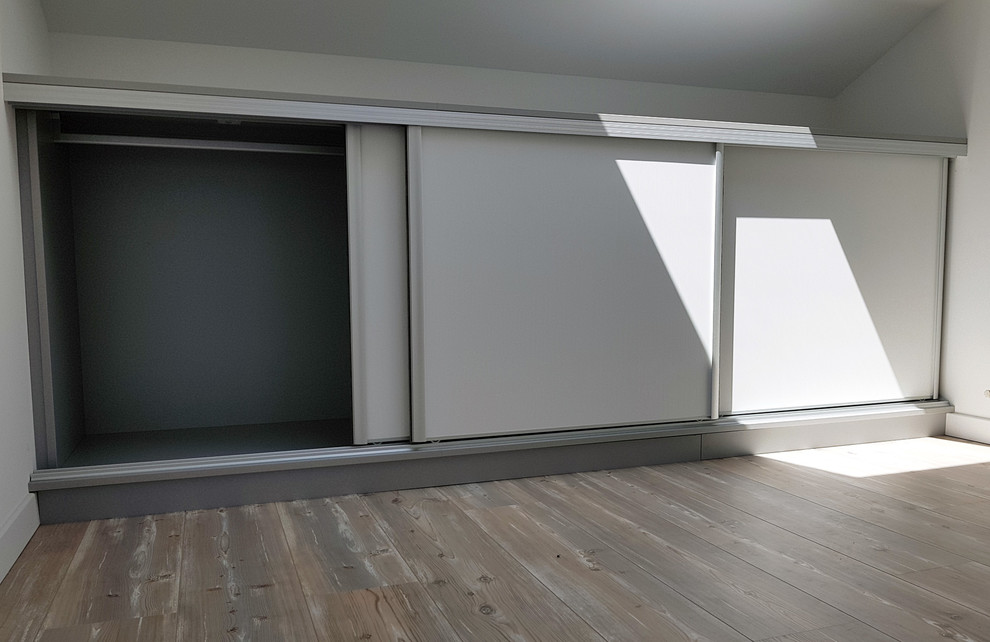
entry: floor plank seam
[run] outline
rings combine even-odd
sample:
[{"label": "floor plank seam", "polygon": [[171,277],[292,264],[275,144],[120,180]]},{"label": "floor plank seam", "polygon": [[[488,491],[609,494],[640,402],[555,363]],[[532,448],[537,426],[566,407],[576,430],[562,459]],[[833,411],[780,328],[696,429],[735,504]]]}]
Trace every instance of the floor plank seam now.
[{"label": "floor plank seam", "polygon": [[[852,513],[839,511],[826,504],[814,500],[814,499],[793,493],[785,489],[770,485],[758,480],[747,478],[754,482],[775,490],[789,494],[799,499],[813,503],[824,509],[840,513],[846,517],[867,523],[874,527],[882,529],[890,533],[913,540],[917,543],[940,549],[944,552],[959,555],[965,557],[963,553],[952,550],[946,546],[897,531],[878,521],[873,521]],[[912,504],[912,510],[920,514],[935,512],[918,504]],[[835,483],[870,492],[869,489],[864,489],[839,479],[834,479]],[[740,476],[730,471],[726,471],[729,475]],[[981,560],[966,558],[971,561],[980,562]],[[986,529],[988,537],[990,537],[990,529]],[[890,498],[897,501],[903,501],[897,498]],[[733,458],[741,460],[746,458]]]},{"label": "floor plank seam", "polygon": [[[764,523],[774,528],[779,528],[804,541],[814,546],[819,546],[847,559],[853,564],[860,564],[871,569],[875,572],[884,575],[886,581],[894,583],[902,582],[910,585],[917,589],[945,598],[944,597],[923,587],[917,586],[881,569],[862,561],[851,557],[826,545],[817,542],[799,533],[794,532],[766,520],[759,516],[725,502],[711,494],[699,489],[698,493],[706,496],[709,500],[727,507],[744,513],[756,520]],[[873,628],[869,623],[842,609],[833,604],[830,604],[819,596],[807,592],[783,578],[773,575],[779,580],[791,586],[796,590],[800,591],[842,612],[853,620],[865,626]],[[721,546],[715,545],[726,553],[755,568],[759,569],[759,567],[727,549]],[[671,468],[697,467],[697,464],[690,463],[688,464],[676,464],[669,467]],[[945,597],[960,607],[960,608],[971,611],[976,610]],[[588,477],[590,473],[578,473],[577,475]],[[647,506],[646,510],[656,513]],[[651,469],[656,467],[641,467],[647,469]],[[831,510],[826,506],[822,507]]]},{"label": "floor plank seam", "polygon": [[[868,562],[848,555],[828,544],[786,527],[775,523],[745,509],[733,506],[712,495],[707,495],[711,500],[740,511],[773,527],[779,528],[793,535],[814,545],[820,546],[851,560],[866,565],[878,572],[883,573],[894,579],[898,576]],[[838,511],[828,506],[814,502],[807,498],[791,494],[795,498],[813,503],[821,509],[837,513],[844,517],[868,524],[873,527],[882,529],[891,535],[903,535],[882,525],[869,522],[851,514]],[[782,489],[774,487],[759,481],[753,481],[776,491],[787,492]],[[914,540],[919,543],[929,545],[926,541]],[[952,552],[944,549],[947,553]]]},{"label": "floor plank seam", "polygon": [[318,634],[310,602],[310,597],[305,591],[299,571],[299,565],[296,559],[297,554],[295,550],[290,544],[290,539],[286,529],[284,512],[282,508],[286,502],[275,502],[276,514],[278,517],[282,535],[286,542],[288,551],[292,565],[292,572],[293,576],[302,589],[306,607],[305,612],[308,617],[314,640],[318,639]]},{"label": "floor plank seam", "polygon": [[[737,560],[741,563],[750,567],[755,571],[766,574],[783,583],[791,587],[791,588],[824,605],[835,609],[855,621],[860,621],[853,616],[830,604],[819,597],[796,586],[784,579],[771,573],[725,548],[713,543],[707,542],[716,547]],[[748,514],[752,517],[771,526],[777,526],[757,516],[752,515],[741,509],[738,509],[713,497],[708,497],[713,501]],[[687,534],[695,537],[699,537],[677,525],[672,523],[673,527],[683,530]],[[812,544],[816,544],[815,542],[807,538],[796,535]],[[662,519],[663,515],[658,514],[653,511],[650,511]],[[587,475],[587,473],[577,473],[577,475]],[[681,466],[685,464],[675,464]],[[810,629],[813,630],[820,630],[818,629]],[[646,510],[650,510],[648,507]]]},{"label": "floor plank seam", "polygon": [[[553,587],[548,585],[528,569],[525,564],[519,563],[522,570],[528,573],[532,578],[549,592],[554,595],[566,605],[566,600]],[[606,635],[601,631],[592,623],[572,608],[568,607],[571,612],[585,623],[589,628],[597,632],[603,641],[607,639]],[[516,560],[516,556],[499,541],[495,539],[491,540],[509,556]],[[478,522],[472,515],[470,511],[463,511],[468,518],[478,524],[479,528],[484,528],[483,524]],[[483,509],[474,509],[477,510],[485,510]]]},{"label": "floor plank seam", "polygon": [[[685,593],[667,579],[659,576],[619,548],[613,547],[614,552],[632,565],[654,578],[669,589],[700,610],[705,612],[715,619],[721,622],[744,638],[751,639],[736,627],[713,613],[701,603]],[[545,509],[557,515],[561,519],[592,537],[597,537],[583,526],[574,522],[556,509],[548,506],[538,499],[534,499],[537,503],[541,504]]]},{"label": "floor plank seam", "polygon": [[[400,549],[392,538],[389,533],[389,529],[383,525],[378,515],[371,508],[364,498],[371,493],[359,495],[358,497],[365,509],[372,518],[391,546],[401,558]],[[427,591],[426,596],[434,605],[440,615],[456,635],[456,629],[444,611],[444,605],[438,602],[436,598]],[[463,642],[471,642],[458,635],[457,639]],[[403,559],[404,563],[409,566],[408,560]]]}]

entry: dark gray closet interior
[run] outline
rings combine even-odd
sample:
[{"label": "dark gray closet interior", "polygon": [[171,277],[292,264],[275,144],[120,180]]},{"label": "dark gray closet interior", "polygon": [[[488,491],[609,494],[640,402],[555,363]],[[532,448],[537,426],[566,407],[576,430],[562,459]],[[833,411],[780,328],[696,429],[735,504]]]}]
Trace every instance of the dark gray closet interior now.
[{"label": "dark gray closet interior", "polygon": [[73,466],[327,447],[352,443],[347,204],[343,126],[137,116],[38,112],[21,118],[34,168],[33,234],[29,246],[38,294],[38,329],[32,350],[45,398],[35,400],[44,413],[44,449],[39,449],[40,467]]}]

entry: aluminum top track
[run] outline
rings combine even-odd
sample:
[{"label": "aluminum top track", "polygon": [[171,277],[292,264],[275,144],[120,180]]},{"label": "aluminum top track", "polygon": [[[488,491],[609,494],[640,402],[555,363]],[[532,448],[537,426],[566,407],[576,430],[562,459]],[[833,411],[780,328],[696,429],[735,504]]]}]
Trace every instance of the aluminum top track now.
[{"label": "aluminum top track", "polygon": [[582,114],[496,109],[427,103],[385,101],[136,83],[119,83],[3,74],[4,100],[15,107],[41,109],[127,113],[150,113],[191,116],[219,116],[319,122],[392,124],[525,132],[686,141],[733,145],[926,155],[945,157],[966,156],[966,140],[913,137],[866,137],[817,132],[807,127],[739,123],[607,114]]}]

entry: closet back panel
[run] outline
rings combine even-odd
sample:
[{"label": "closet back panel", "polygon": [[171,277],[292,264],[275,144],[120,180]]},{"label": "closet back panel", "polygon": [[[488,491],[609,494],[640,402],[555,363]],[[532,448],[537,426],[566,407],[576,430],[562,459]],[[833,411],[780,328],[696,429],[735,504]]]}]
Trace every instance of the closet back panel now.
[{"label": "closet back panel", "polygon": [[180,149],[80,146],[71,148],[72,193],[85,413],[88,433],[102,433],[299,421],[350,417],[351,401],[345,170],[342,157]]}]

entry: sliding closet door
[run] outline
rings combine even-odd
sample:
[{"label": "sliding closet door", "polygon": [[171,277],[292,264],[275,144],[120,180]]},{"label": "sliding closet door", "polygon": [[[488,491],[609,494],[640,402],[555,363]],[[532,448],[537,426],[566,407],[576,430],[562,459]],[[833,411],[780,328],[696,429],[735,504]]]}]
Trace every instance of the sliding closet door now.
[{"label": "sliding closet door", "polygon": [[579,427],[642,424],[706,417],[709,411],[715,220],[715,149],[707,144],[432,128],[410,128],[409,148],[414,437],[419,440],[558,430]]},{"label": "sliding closet door", "polygon": [[726,148],[724,171],[724,234],[720,408],[726,413],[851,404],[932,397],[933,388],[940,251],[943,162],[941,158],[875,154],[743,148]]},{"label": "sliding closet door", "polygon": [[365,124],[347,126],[347,158],[350,297],[352,358],[354,444],[361,444],[410,439],[409,378],[408,275],[406,197],[405,127]]}]

